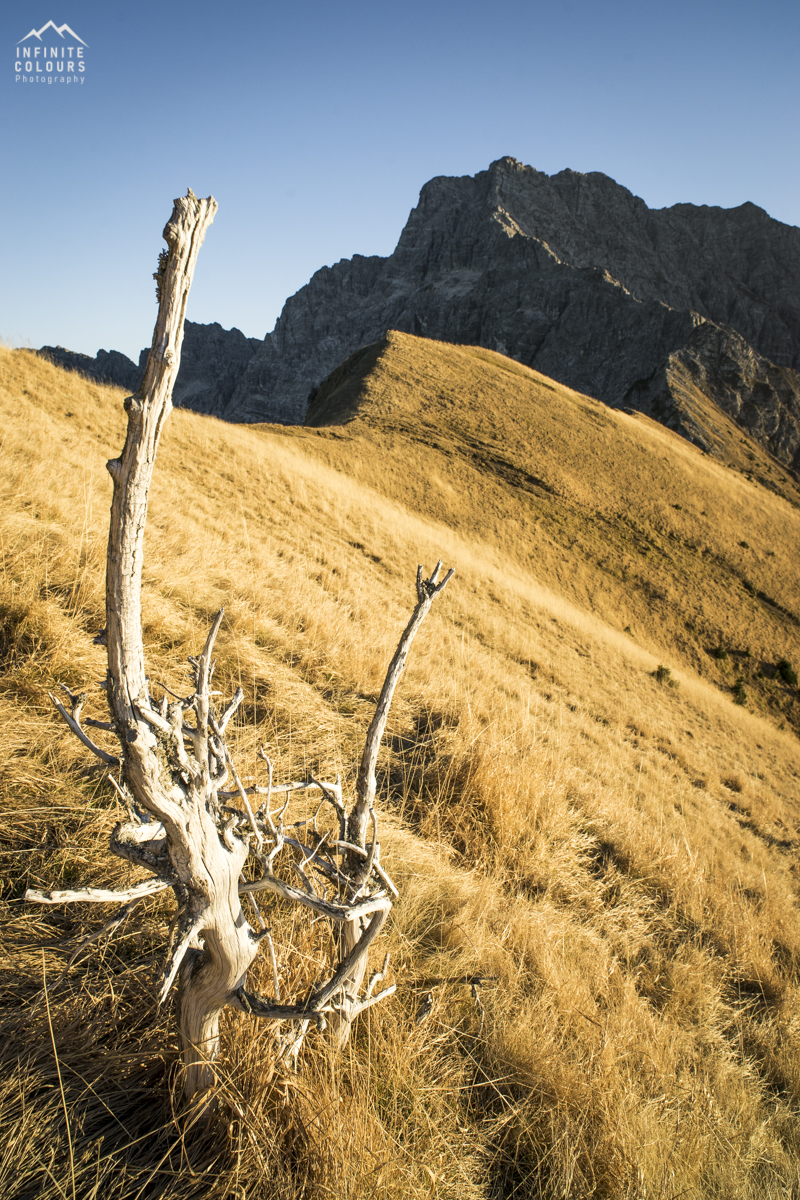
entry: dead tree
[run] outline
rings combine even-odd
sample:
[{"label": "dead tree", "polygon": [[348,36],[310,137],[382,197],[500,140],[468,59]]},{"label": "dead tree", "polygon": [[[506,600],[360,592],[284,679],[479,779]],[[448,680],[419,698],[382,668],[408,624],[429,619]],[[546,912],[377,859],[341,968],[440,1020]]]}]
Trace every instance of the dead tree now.
[{"label": "dead tree", "polygon": [[[100,932],[110,932],[136,905],[160,890],[171,889],[177,902],[157,998],[163,1003],[176,981],[187,1098],[194,1097],[213,1086],[221,1013],[226,1006],[288,1025],[281,1052],[296,1054],[309,1026],[330,1027],[337,1044],[343,1045],[358,1014],[395,992],[385,981],[389,961],[365,980],[369,948],[382,929],[397,891],[380,860],[375,803],[377,757],[391,701],[412,641],[424,617],[453,574],[451,569],[439,582],[440,562],[427,580],[417,570],[417,604],[392,659],[369,730],[358,773],[355,800],[348,813],[341,781],[274,784],[272,764],[262,749],[267,782],[245,789],[231,757],[225,732],[244,695],[239,688],[226,706],[216,709],[211,687],[214,670],[213,648],[224,614],[219,611],[200,654],[190,659],[193,693],[184,699],[167,692],[154,699],[146,672],[141,623],[141,580],[148,495],[160,436],[171,407],[172,388],[179,369],[185,309],[198,252],[218,206],[212,197],[202,201],[190,193],[175,201],[156,275],[159,310],[144,379],[137,394],[124,401],[129,423],[122,455],[106,464],[113,480],[106,585],[107,698],[110,722],[81,721],[85,696],[68,693],[69,707],[51,697],[61,716],[84,745],[121,776],[108,775],[127,807],[129,819],[115,826],[110,843],[111,851],[148,871],[149,877],[125,890],[27,891],[26,900],[39,903],[99,902],[123,905]],[[330,940],[337,947],[308,996],[281,1003],[274,948],[256,897],[265,891],[327,919],[339,934]],[[293,792],[315,788],[332,815],[333,829],[320,834],[316,820],[289,824],[285,816]],[[246,976],[264,941],[271,956],[274,995],[266,998],[248,989]],[[111,730],[120,743],[115,757],[95,744],[83,725]],[[241,907],[246,896],[256,928],[250,926]]]}]

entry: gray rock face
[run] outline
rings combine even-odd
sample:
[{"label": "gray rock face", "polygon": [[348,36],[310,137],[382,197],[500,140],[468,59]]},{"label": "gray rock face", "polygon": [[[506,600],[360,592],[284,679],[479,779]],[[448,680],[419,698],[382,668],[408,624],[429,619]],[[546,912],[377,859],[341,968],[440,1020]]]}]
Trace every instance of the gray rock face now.
[{"label": "gray rock face", "polygon": [[[357,256],[322,269],[287,301],[273,331],[260,343],[237,331],[188,323],[175,402],[234,421],[303,422],[310,393],[335,367],[361,346],[380,340],[390,328],[446,341],[490,347],[611,405],[658,407],[656,392],[682,371],[699,371],[722,405],[788,465],[800,434],[792,399],[800,382],[790,369],[800,370],[800,229],[781,224],[750,203],[731,210],[686,204],[655,211],[605,175],[563,171],[552,177],[505,157],[473,177],[437,177],[424,186],[393,254],[386,258]],[[723,356],[737,363],[739,384],[722,386],[726,370],[709,346],[728,336]],[[733,332],[699,334],[704,321]],[[115,382],[126,364],[114,365]],[[685,348],[687,359],[673,358]]]},{"label": "gray rock face", "polygon": [[77,371],[99,382],[115,384],[135,392],[141,378],[141,371],[133,361],[120,352],[99,350],[95,358],[81,353],[71,351],[61,347],[44,346],[37,353],[64,368]]},{"label": "gray rock face", "polygon": [[[223,415],[251,357],[262,344],[261,340],[248,338],[237,329],[225,330],[217,323],[207,325],[185,322],[180,369],[173,394],[173,400],[176,405],[207,414]],[[149,350],[144,350],[140,356],[140,365],[143,372]]]},{"label": "gray rock face", "polygon": [[697,392],[711,400],[772,453],[780,461],[800,473],[800,375],[790,369],[778,367],[759,354],[738,333],[704,321],[693,333],[684,347],[670,355],[650,378],[633,386],[625,398],[626,405],[645,413],[713,453],[713,442],[708,436],[708,418],[698,403]]},{"label": "gray rock face", "polygon": [[716,323],[734,328],[770,361],[800,369],[800,229],[780,223],[750,202],[733,209],[683,204],[651,211],[643,201],[601,173],[584,175],[568,170],[550,177],[507,159],[489,169],[496,172],[493,189],[498,220],[504,210],[526,235],[546,241],[553,253],[573,266],[602,268],[640,300],[654,300],[679,310],[693,310]]},{"label": "gray rock face", "polygon": [[[180,370],[173,393],[173,404],[204,413],[223,415],[251,357],[264,344],[258,339],[249,339],[237,329],[225,330],[217,322],[206,325],[185,321]],[[100,382],[111,382],[134,392],[142,380],[150,347],[140,352],[138,365],[119,352],[99,350],[95,358],[58,347],[44,346],[38,352],[62,367],[78,371]]]},{"label": "gray rock face", "polygon": [[323,271],[286,304],[275,329],[251,360],[224,416],[237,421],[263,420],[266,411],[276,420],[292,423],[303,421],[310,392],[340,362],[361,345],[379,340],[389,328],[449,342],[483,345],[526,363],[570,386],[613,403],[635,379],[650,374],[658,362],[690,335],[695,319],[690,312],[677,312],[653,301],[637,302],[598,269],[576,269],[556,261],[533,239],[514,240],[496,223],[487,225],[477,246],[454,239],[455,264],[426,267],[426,251],[418,268],[410,261],[356,259]]},{"label": "gray rock face", "polygon": [[223,415],[234,420],[302,421],[310,389],[359,346],[380,339],[389,327],[451,342],[479,344],[501,351],[574,388],[619,406],[636,382],[649,379],[675,351],[686,345],[704,318],[737,330],[762,356],[787,367],[800,367],[800,229],[783,225],[749,203],[733,210],[683,205],[656,211],[605,175],[564,171],[552,177],[505,157],[474,177],[437,178],[426,184],[393,253],[388,259],[356,257],[318,271],[307,285],[287,301],[277,325],[251,360]]}]

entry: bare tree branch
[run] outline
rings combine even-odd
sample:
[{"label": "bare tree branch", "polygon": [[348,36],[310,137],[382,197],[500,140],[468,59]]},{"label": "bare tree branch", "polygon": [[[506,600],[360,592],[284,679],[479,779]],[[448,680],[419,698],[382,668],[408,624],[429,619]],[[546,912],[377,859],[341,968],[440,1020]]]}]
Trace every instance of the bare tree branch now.
[{"label": "bare tree branch", "polygon": [[107,753],[95,744],[88,736],[82,728],[79,721],[80,711],[85,701],[85,695],[74,697],[66,688],[71,700],[76,701],[73,708],[73,714],[68,713],[65,707],[52,693],[48,693],[52,702],[71,730],[82,743],[105,764],[111,766],[118,766],[120,760],[116,757]]},{"label": "bare tree branch", "polygon": [[[313,780],[292,782],[266,787],[256,785],[247,787],[243,789],[248,796],[257,795],[269,796],[313,789],[319,789],[326,793],[333,793],[336,785]],[[234,791],[225,791],[219,790],[217,794],[221,800],[232,799],[241,794],[238,789]]]},{"label": "bare tree branch", "polygon": [[100,929],[83,938],[68,960],[61,975],[53,986],[58,987],[66,977],[70,968],[83,951],[90,945],[104,937],[108,937],[118,928],[145,897],[139,897],[126,904],[113,915]]},{"label": "bare tree branch", "polygon": [[244,805],[256,842],[257,851],[260,852],[264,844],[264,840],[258,828],[252,808],[232,761],[231,755],[225,746],[225,756],[230,770],[238,789],[238,793]]},{"label": "bare tree branch", "polygon": [[143,867],[162,877],[174,878],[168,854],[166,834],[163,824],[159,822],[150,822],[146,824],[127,823],[118,823],[112,832],[109,847],[114,854]]},{"label": "bare tree branch", "polygon": [[416,586],[418,601],[389,666],[372,721],[369,728],[358,774],[356,789],[357,798],[348,820],[348,840],[359,846],[364,846],[367,819],[374,802],[376,784],[375,769],[379,750],[395,689],[406,664],[407,655],[414,637],[437,595],[441,593],[454,574],[454,568],[449,570],[442,581],[437,583],[438,574],[443,564],[439,561],[428,580],[424,580],[422,566],[418,567]]},{"label": "bare tree branch", "polygon": [[231,701],[217,724],[220,734],[224,732],[230,720],[233,716],[244,699],[244,692],[242,688],[238,687]]},{"label": "bare tree branch", "polygon": [[392,906],[387,897],[378,895],[354,905],[340,905],[329,902],[292,886],[272,875],[268,875],[256,881],[247,882],[239,887],[239,895],[264,891],[268,891],[289,901],[307,907],[336,922],[352,921],[379,911],[387,910]]},{"label": "bare tree branch", "polygon": [[158,1005],[163,1003],[176,977],[182,962],[188,950],[195,944],[207,918],[208,908],[205,908],[192,919],[185,922],[183,929],[179,931],[178,937],[172,949],[164,969],[161,988],[158,997]]},{"label": "bare tree branch", "polygon": [[269,954],[273,978],[273,985],[276,1002],[280,1002],[281,996],[281,992],[278,972],[277,959],[274,945],[270,930],[266,929],[262,936],[267,945]]},{"label": "bare tree branch", "polygon": [[314,996],[314,1006],[318,1007],[349,981],[353,968],[360,962],[365,959],[366,953],[371,943],[379,933],[386,919],[390,907],[387,901],[384,907],[374,913],[355,945],[342,959],[336,971],[329,982]]},{"label": "bare tree branch", "polygon": [[116,890],[89,887],[77,890],[64,890],[42,891],[28,888],[23,897],[25,901],[49,905],[79,902],[106,903],[122,903],[141,899],[172,886],[174,881],[169,879],[150,879],[126,889]]}]

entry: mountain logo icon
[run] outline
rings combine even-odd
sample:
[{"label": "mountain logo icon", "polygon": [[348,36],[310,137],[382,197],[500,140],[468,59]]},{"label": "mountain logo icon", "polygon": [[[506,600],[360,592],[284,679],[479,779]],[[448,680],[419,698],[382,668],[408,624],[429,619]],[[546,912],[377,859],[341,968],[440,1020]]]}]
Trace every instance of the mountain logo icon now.
[{"label": "mountain logo icon", "polygon": [[26,85],[84,85],[86,76],[88,44],[66,23],[58,25],[51,19],[40,28],[35,27],[16,43],[14,61],[15,83]]},{"label": "mountain logo icon", "polygon": [[52,28],[63,40],[65,37],[65,32],[83,45],[88,45],[65,23],[58,27],[51,19],[38,30],[34,28],[17,43],[17,46],[31,38],[35,38],[41,42],[43,33],[47,30]]}]

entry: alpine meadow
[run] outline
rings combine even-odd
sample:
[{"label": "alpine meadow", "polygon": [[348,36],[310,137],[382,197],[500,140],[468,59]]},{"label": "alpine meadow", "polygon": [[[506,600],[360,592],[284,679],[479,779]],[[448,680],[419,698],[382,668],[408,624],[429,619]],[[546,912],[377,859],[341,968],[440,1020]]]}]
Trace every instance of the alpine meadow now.
[{"label": "alpine meadow", "polygon": [[[117,915],[106,904],[32,905],[24,894],[80,887],[131,889],[146,875],[108,850],[113,828],[127,817],[115,766],[97,762],[73,736],[47,696],[87,690],[86,714],[106,723],[106,557],[112,484],[106,465],[125,440],[125,393],[23,350],[0,349],[2,409],[0,672],[3,895],[0,1191],[8,1198],[302,1200],[565,1198],[781,1200],[800,1195],[800,930],[797,893],[800,838],[800,578],[800,490],[794,473],[720,410],[712,455],[644,414],[610,408],[495,351],[392,332],[349,357],[313,392],[305,425],[239,425],[178,408],[164,427],[150,495],[142,586],[144,647],[151,686],[184,697],[219,609],[215,690],[243,694],[226,733],[244,785],[297,781],[290,817],[298,827],[315,819],[312,781],[340,777],[344,796],[354,796],[360,749],[412,604],[417,566],[442,561],[456,572],[417,637],[395,695],[376,771],[382,866],[400,894],[371,953],[371,968],[395,993],[360,1013],[343,1047],[313,1022],[295,1057],[280,1052],[282,1032],[252,1012],[224,1009],[210,1111],[187,1108],[172,1001],[156,1002],[172,913],[164,891]],[[251,984],[266,995],[315,996],[331,934],[319,918],[263,891],[258,899],[276,951],[253,961]],[[97,724],[92,735],[109,756],[120,749]]]}]

